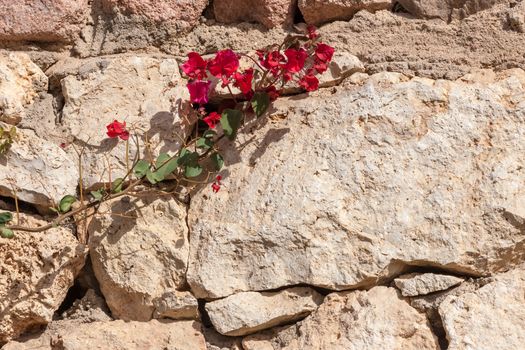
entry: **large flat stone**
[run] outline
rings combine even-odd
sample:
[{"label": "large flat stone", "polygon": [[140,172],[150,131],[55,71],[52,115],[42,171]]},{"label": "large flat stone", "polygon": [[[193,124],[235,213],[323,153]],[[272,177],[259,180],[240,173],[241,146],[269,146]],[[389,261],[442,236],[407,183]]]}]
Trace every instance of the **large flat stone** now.
[{"label": "large flat stone", "polygon": [[456,82],[415,78],[410,80],[398,74],[385,73],[362,82],[357,86],[347,83],[334,94],[325,90],[307,99],[297,96],[279,101],[270,117],[274,120],[252,134],[241,134],[237,142],[244,145],[240,152],[224,152],[228,173],[224,173],[223,189],[215,195],[208,186],[193,197],[189,214],[191,238],[190,260],[187,278],[197,298],[218,298],[242,291],[259,291],[304,283],[339,290],[373,285],[381,277],[396,274],[403,265],[435,266],[452,271],[474,275],[485,275],[510,268],[525,259],[525,235],[515,218],[525,217],[525,198],[522,189],[525,178],[524,150],[525,120],[525,72],[519,69],[492,75],[472,75]]}]

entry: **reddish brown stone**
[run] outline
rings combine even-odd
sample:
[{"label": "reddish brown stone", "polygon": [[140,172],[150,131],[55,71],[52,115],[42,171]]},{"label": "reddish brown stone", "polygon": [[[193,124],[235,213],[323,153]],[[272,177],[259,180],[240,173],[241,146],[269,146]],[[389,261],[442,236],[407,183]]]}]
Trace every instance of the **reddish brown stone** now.
[{"label": "reddish brown stone", "polygon": [[361,10],[367,10],[371,12],[391,8],[392,0],[299,0],[299,8],[304,18],[307,23],[317,25],[336,20],[350,20],[354,14]]},{"label": "reddish brown stone", "polygon": [[12,0],[0,0],[0,40],[5,41],[41,41],[45,42],[62,41],[69,41],[79,32],[89,10],[88,4],[88,0],[44,0],[34,1]]},{"label": "reddish brown stone", "polygon": [[293,21],[296,0],[215,0],[213,4],[215,16],[218,21],[223,23],[246,22],[257,22],[262,24],[268,28],[290,25]]},{"label": "reddish brown stone", "polygon": [[177,25],[183,28],[197,24],[202,13],[208,4],[208,0],[194,0],[190,1],[170,0],[102,0],[103,7],[106,12],[119,12],[125,15],[136,15],[155,22],[163,22],[167,21]]}]

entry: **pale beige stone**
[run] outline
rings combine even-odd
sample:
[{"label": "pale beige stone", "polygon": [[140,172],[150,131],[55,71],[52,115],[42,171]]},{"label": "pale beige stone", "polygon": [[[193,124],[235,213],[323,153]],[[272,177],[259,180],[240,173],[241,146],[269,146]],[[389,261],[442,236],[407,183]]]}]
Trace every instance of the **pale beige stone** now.
[{"label": "pale beige stone", "polygon": [[[8,152],[0,156],[0,195],[13,198],[17,196],[19,200],[35,205],[43,211],[49,210],[49,206],[54,208],[65,195],[76,195],[76,189],[78,185],[78,165],[74,158],[69,155],[58,145],[45,139],[37,137],[33,131],[28,129],[17,129],[18,138],[12,145]],[[8,125],[0,123],[6,129],[10,129]]]},{"label": "pale beige stone", "polygon": [[[78,150],[85,146],[83,159],[83,180],[85,188],[91,188],[115,178],[122,177],[127,173],[126,158],[126,142],[118,139],[109,139],[106,134],[106,126],[115,120],[126,123],[128,129],[139,136],[141,157],[146,159],[155,158],[161,151],[173,154],[178,151],[195,121],[189,121],[189,96],[185,82],[181,78],[177,61],[171,58],[159,58],[148,56],[124,56],[104,57],[79,61],[58,63],[51,74],[61,79],[62,89],[65,101],[62,117],[64,124],[75,141]],[[128,165],[132,162],[137,150],[132,138],[130,139]],[[67,148],[74,158],[78,155],[72,147]],[[150,145],[149,150],[145,145],[146,139]]]},{"label": "pale beige stone", "polygon": [[475,291],[456,296],[448,296],[439,307],[439,313],[442,319],[449,343],[448,349],[452,350],[483,349],[488,347],[494,350],[515,350],[522,349],[525,342],[525,270],[523,265],[515,270],[495,277],[495,281],[486,285]]},{"label": "pale beige stone", "polygon": [[25,117],[25,108],[29,106],[40,93],[47,90],[48,85],[48,81],[47,77],[36,64],[33,63],[27,54],[11,52],[0,52],[0,121],[16,125]]},{"label": "pale beige stone", "polygon": [[[84,264],[87,248],[78,242],[70,230],[61,227],[51,229],[45,232],[35,233],[15,232],[16,236],[12,239],[0,238],[0,344],[17,337],[28,329],[46,324],[51,321],[54,313],[59,307],[64,299],[68,290],[73,284],[75,278]],[[34,227],[45,224],[43,220],[20,213],[20,225]]]},{"label": "pale beige stone", "polygon": [[303,283],[338,290],[374,285],[380,277],[397,275],[404,264],[438,267],[459,273],[485,275],[510,268],[525,260],[525,235],[517,219],[525,217],[525,199],[522,189],[525,180],[524,143],[519,141],[525,134],[523,115],[525,108],[525,72],[517,69],[500,73],[494,83],[433,80],[403,79],[394,73],[392,79],[370,80],[359,86],[351,85],[334,93],[326,91],[278,100],[270,114],[271,122],[252,133],[239,135],[237,142],[243,146],[239,152],[224,153],[228,173],[223,174],[223,188],[215,195],[208,186],[193,197],[189,213],[191,251],[187,279],[197,298],[217,298],[244,291],[260,291]]},{"label": "pale beige stone", "polygon": [[111,321],[112,319],[109,315],[109,311],[104,299],[96,293],[93,289],[89,289],[81,299],[77,299],[69,309],[61,315],[61,319],[74,320],[78,322],[85,323],[100,321]]},{"label": "pale beige stone", "polygon": [[245,292],[236,294],[220,300],[210,302],[206,304],[206,308],[212,323],[219,333],[231,336],[238,336],[252,333],[278,325],[295,321],[306,316],[317,308],[318,305],[322,303],[324,297],[310,288],[296,287],[277,292]]},{"label": "pale beige stone", "polygon": [[201,323],[192,321],[162,321],[152,320],[148,322],[125,322],[121,320],[115,321],[85,323],[81,324],[70,321],[63,321],[53,322],[43,334],[36,338],[32,337],[24,341],[14,341],[5,345],[2,349],[11,350],[51,350],[59,348],[65,350],[108,350],[138,350],[153,349],[180,350],[206,350],[205,340],[201,332]]},{"label": "pale beige stone", "polygon": [[403,296],[412,296],[425,295],[431,293],[448,289],[457,285],[464,281],[463,279],[455,276],[430,273],[426,273],[424,274],[410,274],[401,276],[395,279],[394,282],[395,286],[400,289]]},{"label": "pale beige stone", "polygon": [[417,18],[438,18],[448,22],[454,19],[462,19],[478,12],[489,8],[498,3],[504,3],[506,0],[423,0],[398,0],[399,4],[406,10]]},{"label": "pale beige stone", "polygon": [[368,291],[360,291],[329,294],[322,305],[308,317],[294,326],[281,328],[276,332],[250,336],[243,339],[243,345],[246,350],[274,350],[278,349],[295,350],[323,350],[327,349],[340,350],[385,349],[399,350],[438,349],[437,341],[433,335],[427,323],[426,318],[398,297],[395,289],[384,287],[376,287]]},{"label": "pale beige stone", "polygon": [[196,316],[196,300],[189,294],[180,293],[178,289],[184,288],[189,247],[185,205],[168,196],[157,196],[153,193],[137,198],[125,197],[105,203],[100,207],[101,215],[92,220],[88,228],[90,239],[90,253],[93,269],[112,314],[115,318],[127,320],[147,321],[155,317],[186,318]]}]

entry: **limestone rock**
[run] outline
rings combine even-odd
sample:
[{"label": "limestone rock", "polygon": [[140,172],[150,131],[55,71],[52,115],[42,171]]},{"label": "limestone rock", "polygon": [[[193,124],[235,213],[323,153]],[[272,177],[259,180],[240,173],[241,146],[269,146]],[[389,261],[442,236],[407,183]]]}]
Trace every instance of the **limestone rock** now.
[{"label": "limestone rock", "polygon": [[404,265],[435,266],[455,272],[483,275],[511,268],[525,260],[525,234],[517,220],[525,217],[525,198],[521,188],[525,178],[525,143],[519,142],[525,134],[525,71],[517,69],[496,74],[493,79],[454,82],[416,78],[371,79],[360,86],[346,85],[335,92],[321,91],[307,99],[302,96],[279,100],[274,104],[269,123],[250,134],[240,133],[238,143],[244,145],[240,152],[224,152],[228,173],[223,173],[223,189],[213,196],[209,187],[192,197],[189,218],[191,250],[187,279],[196,298],[218,298],[242,291],[261,291],[301,283],[339,290],[373,285],[379,278],[396,275]]},{"label": "limestone rock", "polygon": [[71,41],[79,31],[89,11],[88,0],[50,0],[28,1],[18,1],[2,0],[0,3],[0,41],[42,41],[46,42],[57,41]]},{"label": "limestone rock", "polygon": [[45,350],[51,350],[59,348],[65,350],[105,349],[120,350],[164,349],[173,350],[206,350],[205,340],[201,332],[201,324],[193,321],[162,321],[152,320],[148,322],[126,322],[118,320],[116,321],[85,323],[81,324],[70,321],[60,321],[51,323],[45,332],[37,338],[32,337],[24,341],[14,341],[5,345],[3,349],[8,350],[30,350],[34,349]]},{"label": "limestone rock", "polygon": [[218,21],[223,23],[248,22],[252,21],[260,23],[269,28],[291,25],[293,21],[295,8],[297,0],[215,0],[213,3],[215,17]]},{"label": "limestone rock", "polygon": [[237,337],[225,336],[217,332],[211,327],[209,328],[203,327],[203,332],[206,342],[207,350],[245,350],[241,343],[242,337]]},{"label": "limestone rock", "polygon": [[92,220],[88,228],[90,239],[90,253],[93,269],[112,314],[116,318],[127,320],[147,321],[155,317],[174,317],[182,313],[185,317],[194,312],[196,301],[188,295],[182,295],[177,290],[185,286],[185,274],[189,249],[188,230],[185,220],[186,216],[186,207],[168,196],[156,196],[152,194],[138,198],[126,197],[102,204],[101,212],[108,214],[98,216]]},{"label": "limestone rock", "polygon": [[516,270],[497,276],[495,281],[486,285],[475,291],[458,296],[450,296],[440,305],[439,310],[447,336],[450,350],[471,349],[484,349],[490,343],[490,349],[499,350],[514,350],[522,349],[525,342],[525,300],[524,296],[525,284],[525,270],[523,266]]},{"label": "limestone rock", "polygon": [[509,24],[512,29],[520,33],[525,33],[525,2],[520,2],[513,7],[509,9],[507,15]]},{"label": "limestone rock", "polygon": [[418,18],[438,18],[448,22],[454,19],[462,19],[483,10],[490,8],[495,4],[504,2],[504,0],[427,0],[423,1],[419,0],[398,0],[399,4],[411,14]]},{"label": "limestone rock", "polygon": [[[85,147],[85,154],[83,158],[84,186],[88,189],[109,181],[109,165],[111,165],[111,179],[122,177],[126,174],[126,142],[107,138],[106,133],[106,126],[114,120],[125,121],[129,129],[137,133],[141,140],[141,158],[149,157],[149,151],[144,147],[145,141],[149,141],[153,158],[160,152],[176,153],[194,123],[188,119],[189,97],[185,84],[181,79],[176,59],[123,55],[125,56],[98,58],[73,62],[58,63],[54,72],[50,73],[58,79],[65,75],[61,80],[65,103],[62,116],[64,125],[70,129],[70,133],[76,140],[77,148]],[[136,154],[136,146],[130,141],[128,164]],[[69,152],[76,157],[76,152],[70,147]]]},{"label": "limestone rock", "polygon": [[245,292],[233,295],[223,299],[207,303],[206,308],[212,323],[219,333],[231,336],[238,336],[253,333],[263,329],[270,328],[274,326],[295,321],[306,316],[317,308],[324,298],[312,289],[303,287],[296,287],[277,292]]},{"label": "limestone rock", "polygon": [[[58,203],[62,197],[68,194],[75,195],[78,182],[78,167],[75,159],[71,157],[58,145],[36,136],[32,130],[24,129],[17,129],[18,138],[7,153],[0,155],[0,195],[14,198],[13,187],[17,190],[18,199],[35,205],[44,211]],[[4,129],[9,128],[4,124]]]},{"label": "limestone rock", "polygon": [[187,319],[199,319],[198,306],[198,301],[190,292],[184,291],[170,291],[161,296],[160,298],[156,299],[154,304],[155,310],[153,316],[155,318]]},{"label": "limestone rock", "polygon": [[424,274],[410,274],[401,276],[395,279],[394,282],[395,286],[400,289],[403,296],[412,296],[425,295],[431,293],[448,289],[457,285],[464,281],[463,279],[455,276],[430,273],[426,273]]},{"label": "limestone rock", "polygon": [[72,307],[62,314],[62,318],[69,320],[73,320],[84,323],[100,321],[111,321],[112,319],[109,315],[109,311],[104,299],[96,293],[93,289],[89,289],[82,299],[77,300],[73,303]]},{"label": "limestone rock", "polygon": [[189,29],[197,23],[205,8],[208,4],[208,0],[194,0],[190,1],[168,0],[102,0],[102,5],[105,10],[110,13],[120,13],[127,16],[136,16],[144,20],[156,23],[170,23],[177,26],[181,29]]},{"label": "limestone rock", "polygon": [[428,326],[426,318],[398,297],[395,289],[384,287],[375,287],[368,291],[362,291],[335,293],[328,295],[322,305],[308,317],[294,326],[281,329],[272,337],[270,332],[263,335],[255,335],[244,338],[243,345],[247,350],[280,349],[295,350],[306,349],[313,350],[336,349],[354,350],[367,349],[394,349],[398,350],[413,349],[439,349],[437,342]]},{"label": "limestone rock", "polygon": [[306,22],[310,24],[319,25],[330,21],[341,20],[350,20],[354,14],[362,10],[373,12],[390,8],[392,2],[389,0],[298,0],[299,8]]},{"label": "limestone rock", "polygon": [[[0,238],[0,344],[17,337],[27,330],[50,322],[55,311],[59,308],[74,280],[84,263],[86,254],[85,246],[78,243],[70,230],[61,227],[51,229],[43,233],[30,233],[16,232],[15,238],[9,240]],[[42,220],[28,215],[20,214],[20,225],[33,227],[45,224]]]},{"label": "limestone rock", "polygon": [[39,67],[32,62],[27,54],[21,53],[2,53],[0,55],[0,121],[12,124],[18,124],[25,115],[24,108],[31,104],[36,96],[40,93],[47,90],[48,80],[45,74],[41,71]]}]

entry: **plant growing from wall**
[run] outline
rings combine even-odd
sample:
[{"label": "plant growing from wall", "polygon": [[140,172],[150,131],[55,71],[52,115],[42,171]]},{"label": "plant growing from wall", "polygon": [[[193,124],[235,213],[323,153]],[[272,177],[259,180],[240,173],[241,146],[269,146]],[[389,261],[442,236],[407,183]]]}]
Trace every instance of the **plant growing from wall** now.
[{"label": "plant growing from wall", "polygon": [[[138,151],[132,161],[126,156],[127,173],[123,177],[112,180],[109,184],[87,194],[82,193],[82,180],[80,180],[80,196],[66,195],[52,210],[58,214],[50,223],[39,227],[24,227],[17,225],[8,225],[13,219],[10,213],[0,213],[0,235],[5,238],[13,237],[15,231],[41,232],[56,226],[72,218],[79,217],[83,220],[97,213],[95,209],[103,202],[127,195],[139,194],[164,182],[175,182],[176,186],[190,187],[197,182],[210,182],[210,174],[212,179],[211,189],[215,194],[221,190],[222,176],[217,174],[225,164],[219,145],[222,139],[235,140],[241,126],[264,116],[271,103],[281,96],[286,86],[298,86],[308,92],[318,90],[319,84],[318,75],[326,71],[334,53],[333,48],[321,42],[315,27],[308,27],[304,33],[287,36],[280,45],[272,45],[257,51],[253,56],[237,53],[229,49],[220,51],[212,58],[207,60],[195,52],[189,52],[187,61],[180,67],[188,79],[187,85],[194,114],[204,128],[196,127],[196,133],[189,138],[176,154],[162,153],[154,160],[141,159]],[[142,146],[136,133],[127,127],[126,123],[116,120],[106,126],[106,136],[126,142],[126,155],[129,154],[130,142],[138,149]],[[211,92],[215,87],[229,92],[231,103],[212,110],[209,105]],[[249,67],[241,70],[241,61],[249,62]],[[161,190],[166,194],[174,191]]]}]

